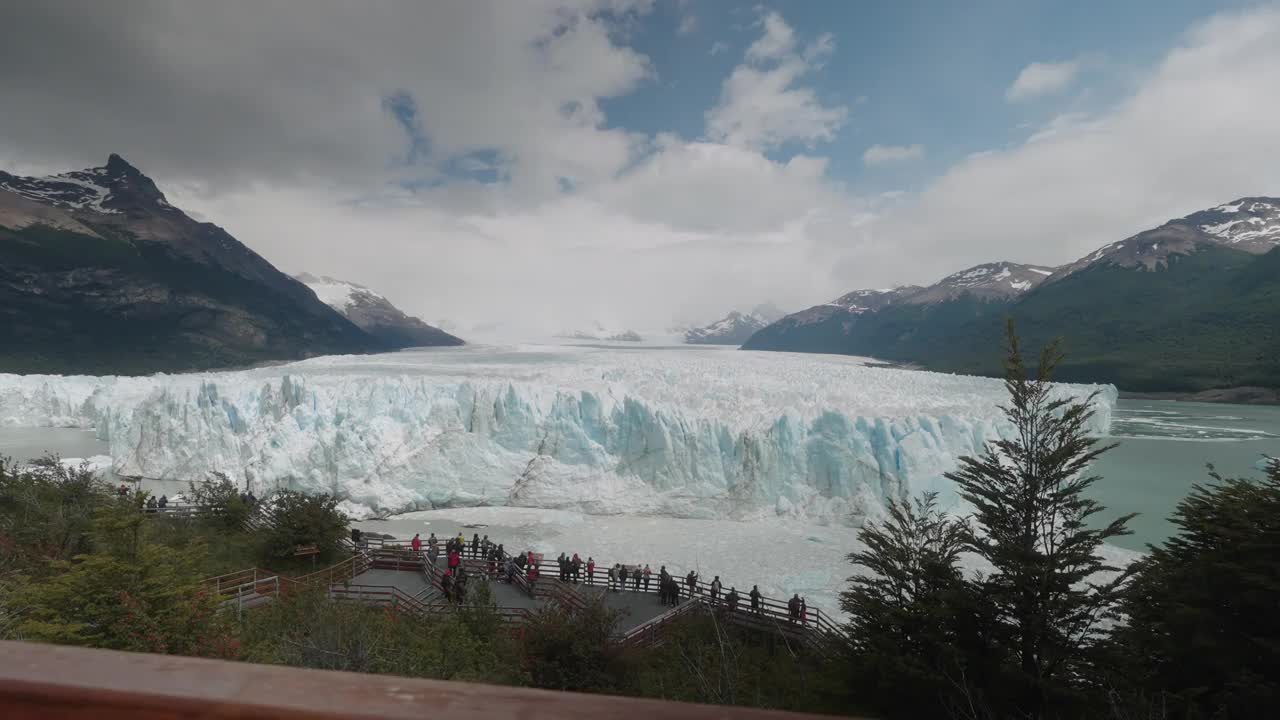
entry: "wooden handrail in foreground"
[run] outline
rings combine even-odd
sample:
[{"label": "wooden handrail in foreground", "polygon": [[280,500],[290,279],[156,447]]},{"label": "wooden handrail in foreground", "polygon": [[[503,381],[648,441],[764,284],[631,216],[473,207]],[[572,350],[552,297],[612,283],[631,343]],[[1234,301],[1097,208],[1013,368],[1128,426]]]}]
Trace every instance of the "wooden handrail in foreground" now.
[{"label": "wooden handrail in foreground", "polygon": [[229,720],[373,718],[404,720],[437,717],[453,720],[492,720],[515,718],[526,720],[575,720],[640,717],[679,720],[719,720],[738,717],[748,720],[797,720],[819,716],[737,708],[374,675],[297,669],[279,666],[4,641],[0,643],[0,717],[70,720]]}]

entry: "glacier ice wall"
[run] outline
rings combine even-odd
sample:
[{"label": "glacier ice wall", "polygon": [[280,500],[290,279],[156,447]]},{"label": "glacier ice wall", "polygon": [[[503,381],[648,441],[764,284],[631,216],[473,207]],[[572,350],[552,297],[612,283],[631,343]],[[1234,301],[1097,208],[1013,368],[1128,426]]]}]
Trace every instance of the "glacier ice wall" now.
[{"label": "glacier ice wall", "polygon": [[[932,488],[953,503],[954,493],[942,474],[1007,429],[996,405],[1004,399],[1002,385],[995,380],[865,367],[848,358],[741,352],[523,348],[498,351],[480,348],[319,359],[257,370],[139,378],[0,375],[0,424],[90,426],[109,442],[117,473],[169,479],[204,479],[214,469],[263,491],[279,487],[338,494],[359,511],[376,514],[447,506],[502,505],[571,509],[600,514],[635,513],[691,517],[747,519],[778,515],[841,523],[880,515],[885,500]],[[1062,385],[1058,391],[1075,395],[1099,391],[1097,431],[1107,430],[1115,389]]]}]

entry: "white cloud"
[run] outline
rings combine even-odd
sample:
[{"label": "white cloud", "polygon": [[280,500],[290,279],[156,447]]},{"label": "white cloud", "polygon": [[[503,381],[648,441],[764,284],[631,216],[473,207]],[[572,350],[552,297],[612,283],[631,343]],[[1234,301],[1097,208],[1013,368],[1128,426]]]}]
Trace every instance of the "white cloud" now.
[{"label": "white cloud", "polygon": [[1006,99],[1012,102],[1019,102],[1058,92],[1066,88],[1075,78],[1082,64],[1074,60],[1061,62],[1034,62],[1023,68],[1006,92]]},{"label": "white cloud", "polygon": [[747,50],[746,57],[748,61],[757,63],[773,60],[779,60],[792,53],[795,47],[794,31],[777,12],[769,12],[762,19],[763,34]]},{"label": "white cloud", "polygon": [[685,15],[681,20],[677,28],[677,34],[682,36],[690,34],[696,31],[699,24],[698,17],[694,15]]},{"label": "white cloud", "polygon": [[873,144],[863,153],[863,163],[870,166],[922,159],[926,153],[923,145],[919,144],[906,145],[902,146]]},{"label": "white cloud", "polygon": [[[829,37],[805,47],[777,39],[790,31],[780,17],[760,23],[776,50],[758,46],[756,95],[727,82],[729,98],[768,100],[765,125],[735,127],[734,140],[750,136],[759,143],[644,135],[621,130],[604,116],[601,99],[627,94],[654,76],[649,60],[628,46],[616,23],[649,9],[647,1],[609,0],[389,5],[377,14],[319,2],[257,6],[248,15],[213,4],[166,8],[156,0],[124,0],[100,11],[58,0],[33,6],[0,28],[0,46],[18,50],[23,60],[0,67],[0,96],[6,97],[0,151],[5,168],[57,170],[99,164],[115,150],[151,174],[177,206],[218,223],[286,271],[309,270],[366,283],[421,317],[549,332],[599,319],[645,329],[668,327],[673,320],[706,321],[765,298],[793,307],[840,291],[842,283],[825,272],[829,248],[848,242],[854,221],[866,216],[826,175],[826,159],[804,155],[777,162],[760,153],[762,143],[828,137],[839,112],[824,108],[798,80],[832,51]],[[407,138],[383,104],[397,90],[413,101],[421,156],[406,164]],[[430,184],[414,193],[395,184],[406,177]],[[457,172],[498,176],[493,184],[458,178]],[[33,48],[51,38],[67,38],[65,46]]]},{"label": "white cloud", "polygon": [[[0,26],[0,43],[12,61],[0,67],[0,167],[61,169],[99,164],[115,150],[154,176],[175,204],[220,224],[286,271],[308,270],[364,282],[422,317],[553,331],[597,318],[643,329],[665,327],[675,320],[707,320],[767,298],[794,309],[861,287],[931,281],[962,267],[995,258],[1059,264],[1168,218],[1239,196],[1280,193],[1280,150],[1273,127],[1280,105],[1280,11],[1225,15],[1198,27],[1147,74],[1129,99],[1089,116],[1061,116],[1020,145],[971,154],[916,194],[852,197],[827,175],[827,160],[812,151],[780,162],[762,152],[784,143],[830,141],[846,119],[847,108],[824,105],[804,80],[832,54],[830,38],[804,43],[780,17],[764,15],[753,47],[725,81],[701,139],[628,133],[603,113],[602,99],[629,93],[654,77],[649,60],[625,44],[603,8],[638,14],[648,6],[615,0],[548,0],[538,3],[408,3],[377,13],[317,2],[257,5],[249,17],[215,3],[180,5],[122,0],[107,7],[71,2],[30,3]],[[399,89],[415,98],[426,159],[405,167],[405,135],[383,108],[384,97]],[[449,176],[455,168],[500,175],[492,185]],[[406,177],[432,180],[431,188],[410,193],[394,183]]]},{"label": "white cloud", "polygon": [[714,56],[727,51],[730,49],[727,43],[720,41],[715,41],[712,45],[708,53],[709,55]]},{"label": "white cloud", "polygon": [[[1062,116],[1022,145],[972,155],[956,165],[905,205],[876,224],[874,235],[897,245],[902,256],[920,259],[918,280],[925,280],[982,260],[1009,260],[1054,264],[1072,261],[1099,247],[1177,217],[1242,196],[1280,194],[1280,143],[1276,142],[1275,119],[1280,112],[1280,32],[1280,8],[1221,14],[1185,33],[1125,101],[1089,117]],[[848,267],[863,267],[850,259]]]},{"label": "white cloud", "polygon": [[832,140],[848,118],[848,108],[842,105],[826,106],[813,89],[797,84],[805,75],[821,67],[835,48],[831,34],[825,34],[803,49],[798,48],[793,30],[777,12],[765,14],[761,22],[763,33],[746,51],[744,63],[736,67],[723,86],[719,103],[706,114],[708,138],[716,141],[753,148],[770,148],[789,142],[813,143]]}]

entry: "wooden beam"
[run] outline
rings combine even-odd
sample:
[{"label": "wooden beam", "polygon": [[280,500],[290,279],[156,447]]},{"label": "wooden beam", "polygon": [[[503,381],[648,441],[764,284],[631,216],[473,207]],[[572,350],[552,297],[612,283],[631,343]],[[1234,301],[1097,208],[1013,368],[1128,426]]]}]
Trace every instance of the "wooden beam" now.
[{"label": "wooden beam", "polygon": [[54,720],[264,720],[268,719],[309,720],[352,718],[483,720],[511,719],[530,720],[664,719],[679,720],[799,720],[810,715],[660,701],[342,672],[333,672],[182,657],[0,641],[0,718]]}]

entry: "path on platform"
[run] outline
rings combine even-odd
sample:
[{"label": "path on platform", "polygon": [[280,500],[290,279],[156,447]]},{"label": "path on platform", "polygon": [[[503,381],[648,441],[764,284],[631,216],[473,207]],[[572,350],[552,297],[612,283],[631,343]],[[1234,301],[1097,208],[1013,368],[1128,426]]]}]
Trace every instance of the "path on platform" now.
[{"label": "path on platform", "polygon": [[[612,591],[601,585],[569,584],[583,597],[602,596],[607,607],[623,612],[618,622],[617,631],[625,633],[670,610],[671,606],[663,606],[655,593],[637,592],[632,590]],[[411,596],[416,596],[430,587],[423,573],[413,571],[382,569],[369,569],[353,578],[350,584],[357,585],[394,587]],[[532,598],[518,587],[498,580],[487,580],[495,604],[499,607],[514,608],[529,610],[539,609],[555,601],[549,597]],[[472,582],[486,579],[474,576]]]}]

